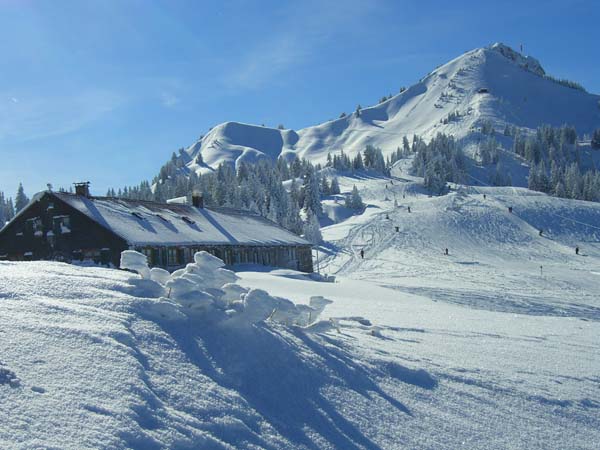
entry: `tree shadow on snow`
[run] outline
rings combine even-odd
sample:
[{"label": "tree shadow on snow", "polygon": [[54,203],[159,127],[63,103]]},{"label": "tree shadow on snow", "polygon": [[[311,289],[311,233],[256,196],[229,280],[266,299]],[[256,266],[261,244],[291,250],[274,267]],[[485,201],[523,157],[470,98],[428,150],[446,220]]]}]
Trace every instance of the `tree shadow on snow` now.
[{"label": "tree shadow on snow", "polygon": [[[238,327],[226,322],[218,325],[190,323],[183,327],[179,324],[162,323],[163,328],[177,341],[179,346],[202,373],[223,387],[237,391],[249,405],[295,447],[321,448],[323,439],[336,448],[359,448],[376,449],[381,448],[366,436],[340,412],[335,402],[327,398],[323,392],[327,387],[340,388],[337,392],[350,390],[371,401],[375,396],[383,399],[400,414],[412,415],[407,407],[385,393],[374,380],[375,376],[353,360],[352,356],[339,346],[329,344],[325,336],[314,337],[299,329],[260,324],[253,326]],[[245,423],[253,431],[255,444],[265,447],[273,447],[272,443],[263,441],[257,424]],[[242,438],[223,431],[223,435],[217,437],[235,446],[243,438],[247,443],[248,435]],[[352,400],[348,398],[337,398],[338,404]]]}]

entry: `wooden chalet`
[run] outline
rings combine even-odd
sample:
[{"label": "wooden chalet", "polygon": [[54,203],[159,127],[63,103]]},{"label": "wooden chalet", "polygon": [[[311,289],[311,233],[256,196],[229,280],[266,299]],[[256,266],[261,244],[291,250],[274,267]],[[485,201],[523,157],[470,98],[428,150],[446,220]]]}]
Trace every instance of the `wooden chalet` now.
[{"label": "wooden chalet", "polygon": [[220,258],[228,265],[250,263],[287,268],[308,272],[313,272],[311,244],[302,238],[253,213],[226,208],[204,208],[201,196],[193,195],[192,204],[175,204],[90,196],[88,183],[77,183],[75,194],[47,191],[36,194],[28,205],[0,230],[0,260],[52,260],[70,262],[90,260],[96,263],[118,267],[122,250],[134,249],[145,254],[151,267],[156,266],[171,270],[177,269],[192,261],[195,252],[205,250]]}]

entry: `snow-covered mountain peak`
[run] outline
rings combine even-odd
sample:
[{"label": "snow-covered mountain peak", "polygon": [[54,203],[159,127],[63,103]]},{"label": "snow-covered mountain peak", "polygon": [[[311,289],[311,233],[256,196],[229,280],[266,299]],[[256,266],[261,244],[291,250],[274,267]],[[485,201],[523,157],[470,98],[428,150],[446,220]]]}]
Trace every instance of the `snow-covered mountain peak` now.
[{"label": "snow-covered mountain peak", "polygon": [[538,75],[542,76],[546,75],[546,73],[538,60],[530,56],[526,56],[516,51],[510,47],[502,43],[495,43],[487,48],[497,52],[501,54],[507,58],[513,61],[518,65],[523,68]]},{"label": "snow-covered mountain peak", "polygon": [[212,128],[209,133],[187,149],[190,160],[185,162],[189,168],[199,173],[214,169],[221,163],[254,162],[258,159],[297,156],[307,158],[314,162],[324,162],[328,153],[337,153],[342,150],[351,155],[363,150],[367,144],[380,147],[386,155],[402,145],[402,139],[417,134],[428,140],[440,131],[462,139],[476,131],[483,121],[490,121],[497,130],[502,130],[508,124],[524,129],[534,129],[544,124],[555,126],[566,124],[574,125],[580,134],[589,133],[600,125],[600,97],[578,89],[576,84],[553,79],[546,74],[539,61],[532,57],[524,55],[501,43],[496,44],[468,51],[436,69],[407,89],[372,106],[344,114],[337,119],[296,131],[279,129],[236,122],[226,122]]}]

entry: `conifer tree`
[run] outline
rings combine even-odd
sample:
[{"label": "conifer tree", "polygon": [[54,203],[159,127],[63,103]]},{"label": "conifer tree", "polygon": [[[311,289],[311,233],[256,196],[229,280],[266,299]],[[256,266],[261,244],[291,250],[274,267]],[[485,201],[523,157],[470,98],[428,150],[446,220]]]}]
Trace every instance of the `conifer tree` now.
[{"label": "conifer tree", "polygon": [[340,188],[339,183],[337,177],[334,177],[331,181],[330,189],[330,193],[333,195],[340,194]]},{"label": "conifer tree", "polygon": [[303,227],[303,234],[305,239],[314,244],[320,244],[323,240],[317,216],[309,209],[307,212],[307,217]]},{"label": "conifer tree", "polygon": [[600,127],[593,132],[591,142],[591,147],[594,149],[600,149]]},{"label": "conifer tree", "polygon": [[18,212],[22,210],[29,202],[29,198],[26,196],[22,183],[19,183],[19,185],[15,199],[15,208],[16,212]]},{"label": "conifer tree", "polygon": [[361,210],[365,207],[362,199],[355,184],[350,195],[346,196],[345,205],[347,208],[355,210]]},{"label": "conifer tree", "polygon": [[331,193],[331,189],[326,177],[324,175],[321,179],[321,188],[320,186],[321,194],[324,195],[328,195]]}]

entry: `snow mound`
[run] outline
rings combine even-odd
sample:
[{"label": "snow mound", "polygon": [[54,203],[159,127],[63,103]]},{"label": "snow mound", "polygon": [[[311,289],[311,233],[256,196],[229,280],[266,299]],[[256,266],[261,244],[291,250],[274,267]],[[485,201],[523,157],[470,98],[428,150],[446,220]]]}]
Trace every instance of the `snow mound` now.
[{"label": "snow mound", "polygon": [[133,277],[129,281],[134,287],[135,295],[148,298],[157,298],[157,301],[144,303],[145,312],[154,316],[172,320],[181,320],[191,317],[203,316],[217,322],[228,322],[235,325],[246,326],[269,320],[278,323],[303,327],[309,331],[314,330],[310,326],[316,322],[323,310],[333,302],[321,296],[310,297],[309,305],[297,305],[285,298],[271,296],[266,291],[259,289],[247,289],[235,283],[240,279],[234,272],[223,268],[225,262],[205,251],[197,252],[194,256],[194,262],[170,274],[166,270],[155,268],[149,269],[146,256],[133,250],[125,250],[121,256],[121,268],[137,272],[143,278]]},{"label": "snow mound", "polygon": [[138,273],[144,279],[150,279],[151,275],[146,256],[136,251],[131,250],[127,250],[122,252],[121,256],[120,265],[122,269],[130,270]]}]

